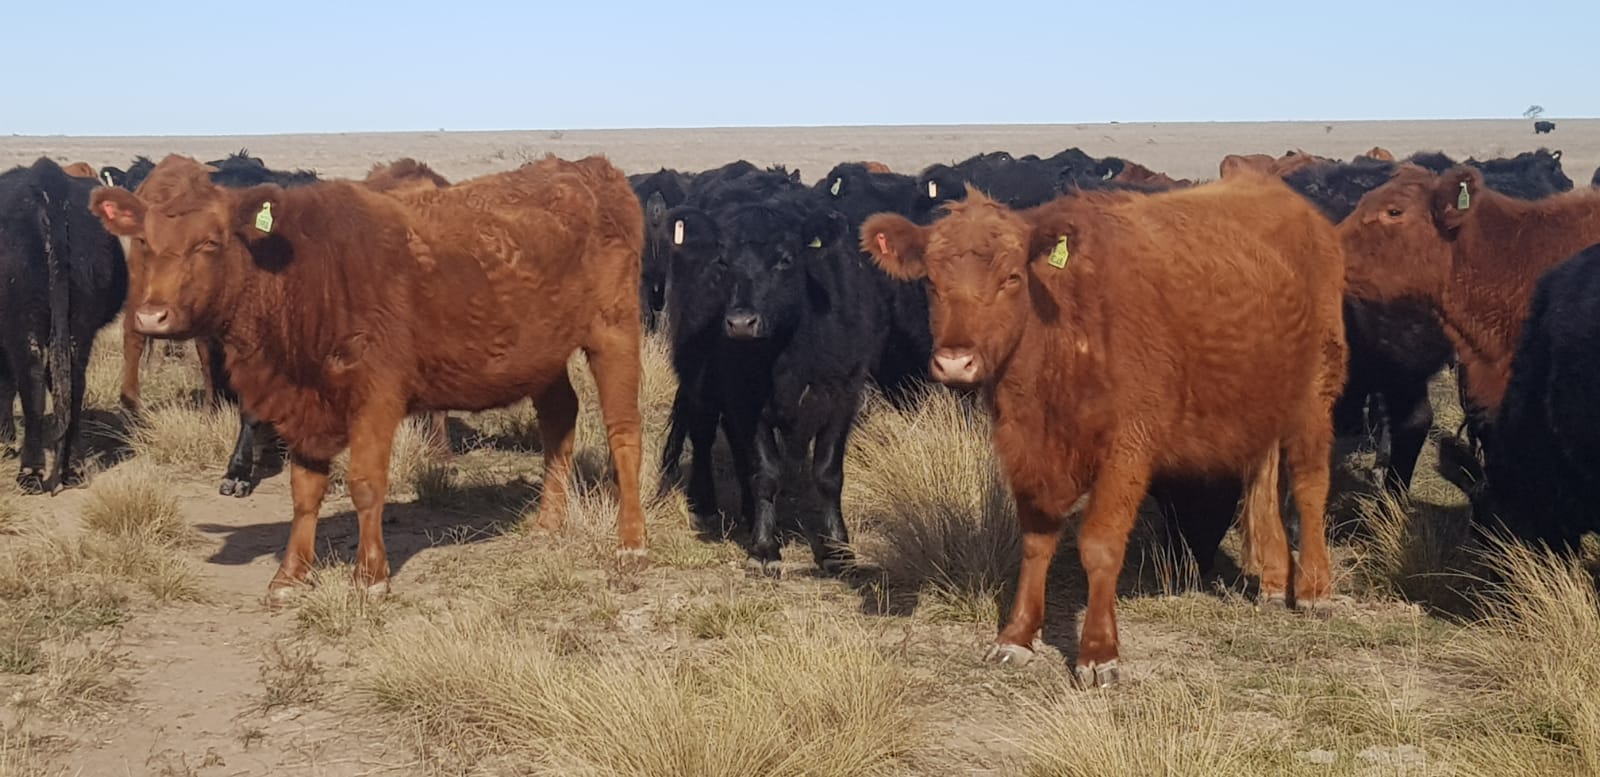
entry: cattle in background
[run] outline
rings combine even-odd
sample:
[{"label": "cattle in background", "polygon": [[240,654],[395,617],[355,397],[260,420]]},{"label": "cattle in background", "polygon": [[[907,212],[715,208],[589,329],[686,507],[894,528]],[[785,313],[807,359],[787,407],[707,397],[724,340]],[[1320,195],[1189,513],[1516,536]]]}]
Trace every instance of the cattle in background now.
[{"label": "cattle in background", "polygon": [[664,223],[666,210],[683,203],[695,175],[661,167],[658,172],[629,176],[629,183],[640,203],[644,214],[646,238],[641,264],[640,291],[642,321],[646,332],[656,332],[666,301],[670,246]]},{"label": "cattle in background", "polygon": [[[832,207],[827,195],[798,185],[773,193],[740,179],[706,200],[719,204],[702,208],[696,199],[667,213],[674,230],[674,279],[668,311],[680,386],[671,424],[689,436],[693,447],[688,497],[691,510],[703,523],[717,511],[710,461],[711,447],[720,426],[728,442],[742,494],[739,522],[749,530],[748,566],[768,574],[782,570],[776,503],[784,472],[806,472],[804,493],[820,497],[820,515],[805,526],[817,566],[830,573],[840,570],[851,559],[841,503],[845,452],[868,373],[880,357],[888,327],[874,268],[862,261],[846,219]],[[663,452],[664,486],[675,480],[677,452],[672,431]]]},{"label": "cattle in background", "polygon": [[[1427,389],[1430,379],[1454,360],[1454,348],[1427,302],[1416,299],[1368,300],[1347,295],[1344,310],[1350,361],[1347,386],[1334,410],[1335,428],[1341,434],[1358,435],[1374,427],[1379,436],[1381,481],[1391,492],[1407,491],[1420,454],[1435,420]],[[1367,156],[1345,163],[1322,163],[1285,175],[1285,181],[1337,224],[1346,219],[1364,195],[1388,181],[1397,165]],[[1489,171],[1488,185],[1504,194],[1542,196],[1570,185],[1560,171],[1559,156],[1536,152],[1509,159],[1479,163]],[[1385,430],[1389,437],[1386,453],[1381,444]]]},{"label": "cattle in background", "polygon": [[136,157],[134,161],[126,171],[113,166],[102,167],[99,172],[98,178],[106,186],[123,188],[133,192],[154,167],[154,161],[143,155]]},{"label": "cattle in background", "polygon": [[[1079,496],[1090,495],[1077,543],[1090,588],[1076,671],[1084,684],[1106,685],[1117,681],[1116,583],[1135,513],[1155,472],[1251,478],[1283,446],[1304,526],[1294,589],[1299,605],[1318,608],[1329,603],[1331,578],[1323,525],[1332,437],[1329,409],[1344,379],[1339,246],[1332,225],[1276,178],[1245,177],[1161,194],[1086,193],[1017,213],[975,193],[928,228],[894,215],[875,216],[862,227],[861,243],[891,275],[926,279],[939,292],[931,298],[935,377],[946,384],[978,386],[995,416],[994,443],[1016,501],[1024,535],[1022,568],[1014,608],[990,653],[991,660],[1028,661],[1043,619],[1045,580],[1064,520]],[[1287,576],[1288,548],[1280,524],[1264,548],[1272,565],[1262,576]],[[1199,293],[1192,278],[1211,278]]]},{"label": "cattle in background", "polygon": [[1600,167],[1597,168],[1591,178],[1591,187],[1600,188]]},{"label": "cattle in background", "polygon": [[1486,507],[1525,537],[1544,541],[1568,553],[1578,553],[1584,533],[1600,531],[1600,415],[1593,398],[1600,393],[1600,363],[1593,357],[1600,352],[1600,245],[1593,245],[1545,272],[1536,284],[1520,340],[1512,360],[1510,383],[1495,421],[1493,441],[1484,451],[1489,495]]},{"label": "cattle in background", "polygon": [[1535,134],[1547,134],[1553,131],[1556,127],[1555,121],[1541,120],[1534,123],[1534,128]]},{"label": "cattle in background", "polygon": [[85,162],[75,162],[62,167],[63,172],[68,175],[77,178],[85,178],[95,180],[99,178],[96,170],[92,166]]},{"label": "cattle in background", "polygon": [[[96,334],[114,319],[127,295],[128,277],[121,246],[87,210],[94,182],[71,176],[55,163],[43,157],[27,168],[16,167],[0,176],[0,338],[0,443],[12,444],[17,436],[11,408],[20,393],[24,425],[17,482],[25,493],[55,492],[83,482],[78,441],[88,362]],[[47,435],[44,421],[47,396],[53,407],[55,429]],[[53,442],[53,467],[46,475],[46,442]]]},{"label": "cattle in background", "polygon": [[[1493,420],[1500,412],[1511,379],[1512,363],[1537,278],[1551,267],[1600,240],[1600,191],[1580,190],[1529,201],[1503,194],[1486,185],[1484,172],[1465,164],[1438,174],[1410,165],[1401,167],[1391,180],[1366,195],[1339,227],[1347,257],[1347,277],[1352,294],[1381,301],[1410,298],[1425,300],[1441,318],[1463,368],[1463,396],[1475,434],[1487,454],[1498,444]],[[1544,526],[1515,527],[1537,536]]]},{"label": "cattle in background", "polygon": [[1361,156],[1371,160],[1391,162],[1395,161],[1395,157],[1391,152],[1384,148],[1379,146],[1375,146]]},{"label": "cattle in background", "polygon": [[140,333],[169,338],[221,336],[234,385],[242,400],[289,443],[294,512],[288,544],[269,591],[275,601],[304,579],[313,561],[316,525],[334,455],[349,447],[349,488],[360,528],[354,579],[373,593],[388,590],[389,567],[380,528],[395,429],[409,411],[457,409],[477,412],[532,397],[539,415],[546,464],[538,525],[557,530],[565,518],[578,399],[567,373],[571,353],[582,349],[595,376],[619,486],[618,547],[628,555],[643,553],[646,535],[639,495],[640,420],[637,406],[640,334],[636,283],[643,228],[638,204],[620,171],[598,156],[570,163],[553,157],[443,189],[395,196],[375,193],[354,182],[330,181],[289,188],[268,184],[238,190],[216,185],[206,168],[188,157],[168,156],[152,172],[136,196],[114,187],[97,189],[90,205],[111,231],[149,246],[148,281],[130,305]]}]

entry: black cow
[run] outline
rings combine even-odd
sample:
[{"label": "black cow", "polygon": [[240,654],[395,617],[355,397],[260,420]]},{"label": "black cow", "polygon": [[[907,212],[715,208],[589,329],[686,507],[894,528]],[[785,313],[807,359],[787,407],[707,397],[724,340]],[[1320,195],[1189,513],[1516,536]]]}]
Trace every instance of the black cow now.
[{"label": "black cow", "polygon": [[1591,186],[1596,187],[1600,187],[1600,167],[1597,167],[1591,179]]},{"label": "black cow", "polygon": [[[115,319],[127,298],[128,274],[120,242],[102,228],[87,206],[96,182],[69,176],[54,162],[43,157],[27,168],[17,167],[0,176],[0,346],[0,441],[13,444],[16,433],[12,413],[14,399],[21,393],[24,423],[18,482],[25,493],[55,492],[83,483],[76,450],[90,352],[97,332]],[[45,405],[47,392],[54,408],[54,466],[45,476]]]},{"label": "black cow", "polygon": [[[781,562],[776,507],[782,472],[804,467],[821,502],[819,516],[806,529],[818,567],[833,573],[849,561],[848,534],[841,511],[844,454],[868,373],[881,351],[886,329],[885,313],[875,298],[874,270],[863,263],[845,218],[820,194],[794,183],[775,192],[743,179],[694,199],[667,214],[674,233],[673,278],[667,308],[680,387],[673,411],[672,426],[685,428],[693,446],[688,498],[693,513],[703,520],[717,511],[709,454],[719,425],[728,440],[742,490],[741,522],[750,529],[749,566],[767,573],[777,572]],[[677,458],[670,436],[663,454],[663,484],[674,479]]]},{"label": "black cow", "polygon": [[[1571,179],[1566,176],[1560,164],[1561,152],[1541,148],[1535,151],[1521,153],[1511,158],[1501,158],[1484,161],[1469,158],[1465,163],[1477,168],[1483,173],[1486,185],[1508,195],[1524,199],[1536,199],[1571,190],[1573,186]],[[1421,166],[1438,175],[1458,164],[1442,152],[1420,152],[1404,161]]]},{"label": "black cow", "polygon": [[666,300],[665,296],[668,278],[670,244],[662,239],[665,214],[667,210],[680,204],[686,199],[694,176],[674,170],[663,168],[654,173],[629,176],[629,182],[640,202],[645,216],[647,238],[641,259],[640,296],[641,317],[646,332],[656,332]]},{"label": "black cow", "polygon": [[1555,122],[1546,120],[1542,120],[1534,122],[1534,130],[1536,134],[1546,134],[1552,132],[1556,126]]},{"label": "black cow", "polygon": [[1600,309],[1600,245],[1592,246],[1546,271],[1538,281],[1513,361],[1507,392],[1491,431],[1482,438],[1487,478],[1487,504],[1504,524],[1523,539],[1544,542],[1563,552],[1576,553],[1584,533],[1600,530],[1600,406],[1593,400],[1600,392]]},{"label": "black cow", "polygon": [[[242,405],[232,388],[223,357],[221,340],[214,339],[200,343],[198,349],[211,393],[207,400],[213,404],[222,401],[239,404],[239,432],[218,492],[241,498],[250,495],[261,480],[257,464],[264,449],[276,436],[270,424],[260,421]],[[230,188],[243,188],[270,183],[285,187],[308,185],[319,180],[315,172],[303,170],[279,171],[268,168],[260,158],[249,156],[245,149],[223,159],[207,162],[216,169],[210,176],[213,183]],[[139,171],[140,165],[137,161],[123,180],[136,189],[149,170]]]}]

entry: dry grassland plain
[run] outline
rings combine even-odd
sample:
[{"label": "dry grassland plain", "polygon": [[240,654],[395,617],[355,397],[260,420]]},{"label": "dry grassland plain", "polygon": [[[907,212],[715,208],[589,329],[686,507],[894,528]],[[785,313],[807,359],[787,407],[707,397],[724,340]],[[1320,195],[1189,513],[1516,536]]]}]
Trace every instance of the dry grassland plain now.
[{"label": "dry grassland plain", "polygon": [[[539,492],[538,420],[528,405],[451,418],[452,460],[435,458],[420,427],[397,441],[386,527],[396,592],[382,601],[361,599],[347,584],[356,532],[352,506],[336,487],[322,513],[317,581],[289,608],[271,613],[262,599],[287,535],[289,484],[277,468],[248,499],[216,494],[235,424],[231,411],[200,408],[198,367],[188,346],[157,347],[144,369],[147,418],[133,427],[117,412],[121,330],[110,326],[97,341],[87,399],[95,473],[87,489],[27,498],[0,484],[0,775],[752,775],[1600,775],[1600,608],[1593,583],[1598,550],[1571,564],[1473,535],[1461,492],[1438,475],[1436,442],[1455,433],[1461,416],[1448,374],[1434,384],[1437,423],[1408,503],[1380,499],[1358,473],[1373,457],[1369,440],[1342,442],[1332,511],[1338,609],[1330,620],[1256,609],[1231,562],[1208,581],[1166,551],[1160,521],[1144,515],[1119,598],[1125,685],[1091,693],[1071,688],[1068,668],[1085,586],[1071,542],[1057,558],[1040,660],[1016,670],[980,662],[1010,596],[1018,550],[1012,509],[989,448],[986,427],[937,390],[908,412],[869,398],[847,461],[845,508],[862,566],[844,579],[815,576],[804,544],[790,544],[783,580],[748,578],[737,542],[692,533],[680,492],[648,504],[653,565],[621,571],[611,563],[616,500],[588,369],[579,358],[570,367],[583,399],[573,516],[558,534],[539,533],[526,518]],[[568,158],[601,151],[631,174],[664,166],[696,170],[741,158],[796,167],[809,182],[840,160],[877,159],[902,172],[992,149],[1045,154],[1073,145],[1189,178],[1212,178],[1223,154],[1299,150],[1346,159],[1379,144],[1399,154],[1437,149],[1465,159],[1560,148],[1568,175],[1584,186],[1600,159],[1600,121],[1559,120],[1556,134],[1535,136],[1528,121],[821,128],[380,134],[142,138],[0,137],[0,168],[49,157],[124,167],[137,154],[187,153],[208,160],[245,147],[275,167],[310,167],[325,176],[361,176],[374,162],[415,155],[454,180],[514,166],[550,151]],[[651,341],[642,356],[646,447],[658,452],[675,383],[663,343]],[[738,497],[724,454],[720,490],[730,513]]]}]

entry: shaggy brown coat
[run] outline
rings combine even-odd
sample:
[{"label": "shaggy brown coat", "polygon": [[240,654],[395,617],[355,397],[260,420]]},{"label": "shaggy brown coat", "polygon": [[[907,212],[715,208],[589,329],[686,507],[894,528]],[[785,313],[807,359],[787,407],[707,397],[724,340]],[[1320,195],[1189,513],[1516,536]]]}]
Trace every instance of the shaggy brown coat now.
[{"label": "shaggy brown coat", "polygon": [[354,182],[332,181],[285,189],[270,184],[234,191],[211,184],[206,167],[187,157],[169,156],[156,166],[137,196],[120,189],[97,189],[90,205],[110,230],[143,244],[147,259],[146,281],[132,307],[140,333],[175,339],[220,334],[231,378],[242,401],[290,443],[294,514],[287,551],[269,590],[277,595],[304,578],[312,561],[316,522],[334,455],[350,447],[349,489],[361,526],[355,578],[372,589],[387,590],[388,565],[380,530],[390,453],[396,427],[408,412],[489,409],[532,397],[539,413],[546,465],[539,525],[557,529],[564,517],[578,402],[566,370],[572,351],[583,349],[595,374],[620,488],[619,544],[624,551],[641,552],[646,540],[639,495],[640,425],[637,403],[640,331],[636,287],[643,233],[642,214],[622,172],[600,157],[571,162],[551,158],[440,190],[413,192],[402,199],[373,192]]},{"label": "shaggy brown coat", "polygon": [[[1000,661],[1027,660],[1042,623],[1046,573],[1068,510],[1084,492],[1090,495],[1078,547],[1090,589],[1077,663],[1081,680],[1102,685],[1116,680],[1115,586],[1135,514],[1154,472],[1241,476],[1252,482],[1280,444],[1286,452],[1304,528],[1295,592],[1302,606],[1327,603],[1331,584],[1324,525],[1332,433],[1330,410],[1344,382],[1343,267],[1334,226],[1278,179],[1241,174],[1230,180],[1155,195],[1085,194],[1014,212],[975,192],[928,228],[891,214],[876,215],[862,227],[862,245],[889,274],[905,279],[928,278],[934,343],[933,375],[944,383],[979,386],[995,416],[994,443],[1017,503],[1024,536],[1023,560],[1015,606],[990,655]],[[1289,558],[1280,522],[1273,556]],[[1067,250],[1064,268],[1045,260],[1060,246]]]},{"label": "shaggy brown coat", "polygon": [[1536,281],[1545,270],[1600,240],[1600,191],[1580,189],[1538,200],[1519,200],[1484,187],[1481,171],[1463,164],[1437,175],[1415,165],[1402,165],[1388,183],[1366,194],[1339,229],[1348,262],[1347,281],[1353,295],[1386,301],[1410,297],[1427,300],[1437,310],[1467,375],[1466,397],[1490,415],[1499,409],[1510,379],[1512,361]]}]

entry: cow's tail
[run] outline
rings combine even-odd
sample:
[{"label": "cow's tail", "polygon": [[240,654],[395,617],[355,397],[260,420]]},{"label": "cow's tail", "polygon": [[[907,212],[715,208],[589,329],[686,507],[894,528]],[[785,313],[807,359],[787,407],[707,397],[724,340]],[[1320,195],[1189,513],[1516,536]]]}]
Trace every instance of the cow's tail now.
[{"label": "cow's tail", "polygon": [[[55,170],[40,170],[35,179],[34,188],[41,204],[40,227],[47,272],[47,293],[50,316],[49,341],[45,346],[55,424],[57,451],[65,451],[69,442],[61,437],[68,433],[73,407],[72,384],[76,351],[80,344],[73,342],[71,327],[71,279],[73,240],[69,230],[72,222],[70,184],[64,172]],[[68,462],[56,461],[54,470],[61,473]]]}]

